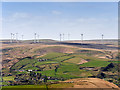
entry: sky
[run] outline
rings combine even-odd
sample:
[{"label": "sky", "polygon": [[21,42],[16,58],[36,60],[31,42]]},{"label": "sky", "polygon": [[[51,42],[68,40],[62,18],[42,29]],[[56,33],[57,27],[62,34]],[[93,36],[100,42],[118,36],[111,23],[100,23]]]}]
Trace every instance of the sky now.
[{"label": "sky", "polygon": [[64,39],[68,41],[68,34],[70,34],[70,40],[80,40],[81,38],[81,34],[85,35],[84,36],[83,38],[87,40],[94,39],[101,39],[101,35],[104,34],[104,38],[107,39],[117,39],[118,37],[118,3],[116,2],[3,2],[2,5],[2,39],[6,39],[10,38],[10,33],[18,33],[18,38],[21,39],[21,35],[24,35],[24,39],[34,39],[34,33],[38,34],[40,39],[50,39],[59,40],[59,33],[63,34],[64,32]]}]

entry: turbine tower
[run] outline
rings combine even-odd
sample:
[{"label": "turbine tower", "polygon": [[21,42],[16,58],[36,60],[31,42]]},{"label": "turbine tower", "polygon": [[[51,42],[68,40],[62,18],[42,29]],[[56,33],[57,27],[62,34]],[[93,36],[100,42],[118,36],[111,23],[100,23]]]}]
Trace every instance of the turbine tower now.
[{"label": "turbine tower", "polygon": [[24,34],[23,36],[22,34],[22,42],[23,40]]},{"label": "turbine tower", "polygon": [[39,35],[37,35],[38,39],[37,41],[39,44]]},{"label": "turbine tower", "polygon": [[11,33],[11,37],[10,41],[12,44],[13,40],[13,33]]},{"label": "turbine tower", "polygon": [[16,42],[18,42],[18,33],[16,33]]},{"label": "turbine tower", "polygon": [[13,38],[13,42],[14,42],[15,34],[12,34]]},{"label": "turbine tower", "polygon": [[81,40],[83,43],[83,34],[81,34]]},{"label": "turbine tower", "polygon": [[102,33],[102,45],[103,43],[103,39],[104,35]]},{"label": "turbine tower", "polygon": [[62,34],[60,32],[60,42],[61,40]]},{"label": "turbine tower", "polygon": [[63,34],[63,42],[64,40],[64,32]]},{"label": "turbine tower", "polygon": [[36,43],[36,35],[38,34],[34,33],[34,43]]}]

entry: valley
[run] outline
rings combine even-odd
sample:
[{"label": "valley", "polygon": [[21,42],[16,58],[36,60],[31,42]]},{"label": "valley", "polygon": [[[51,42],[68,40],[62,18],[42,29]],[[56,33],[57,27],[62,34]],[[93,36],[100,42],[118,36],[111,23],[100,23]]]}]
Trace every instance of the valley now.
[{"label": "valley", "polygon": [[[100,41],[85,41],[81,43],[81,41],[68,41],[60,42],[53,40],[41,40],[40,43],[33,43],[32,40],[23,41],[18,43],[9,43],[9,41],[5,40],[2,43],[1,51],[2,61],[1,60],[2,66],[1,68],[2,72],[2,80],[1,78],[3,88],[13,87],[17,85],[18,87],[21,85],[39,85],[44,87],[44,85],[49,84],[48,88],[55,88],[58,86],[53,84],[56,84],[54,83],[61,84],[61,82],[65,82],[66,80],[70,80],[75,82],[74,79],[78,80],[81,79],[88,79],[94,82],[94,79],[103,80],[106,82],[114,83],[113,86],[116,84],[115,88],[120,86],[119,83],[120,78],[119,75],[119,62],[118,57],[119,59],[118,47],[117,42],[113,40],[114,41],[110,40],[104,41],[104,44],[100,44]],[[84,83],[83,86],[76,85],[66,86],[62,88],[70,87],[79,88],[85,88]],[[69,83],[72,84],[74,83]],[[95,87],[97,86],[92,86]]]}]

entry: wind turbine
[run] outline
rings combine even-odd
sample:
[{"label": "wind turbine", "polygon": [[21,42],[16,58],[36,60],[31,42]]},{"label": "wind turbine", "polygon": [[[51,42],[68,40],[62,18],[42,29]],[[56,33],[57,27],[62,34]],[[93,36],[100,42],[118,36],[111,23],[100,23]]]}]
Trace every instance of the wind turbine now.
[{"label": "wind turbine", "polygon": [[34,33],[34,43],[36,43],[36,35],[38,34]]},{"label": "wind turbine", "polygon": [[10,41],[12,44],[13,40],[13,33],[11,33],[11,39]]},{"label": "wind turbine", "polygon": [[63,42],[64,40],[64,32],[63,34]]},{"label": "wind turbine", "polygon": [[38,42],[39,44],[39,35],[37,35],[38,39],[37,43]]},{"label": "wind turbine", "polygon": [[16,33],[16,42],[18,42],[18,33]]},{"label": "wind turbine", "polygon": [[24,36],[25,35],[22,35],[22,41]]},{"label": "wind turbine", "polygon": [[62,34],[60,32],[60,42],[61,40]]},{"label": "wind turbine", "polygon": [[14,42],[15,34],[12,34],[13,38],[13,40]]},{"label": "wind turbine", "polygon": [[81,34],[81,40],[83,43],[83,34]]},{"label": "wind turbine", "polygon": [[103,39],[104,35],[102,33],[102,45],[103,43]]}]

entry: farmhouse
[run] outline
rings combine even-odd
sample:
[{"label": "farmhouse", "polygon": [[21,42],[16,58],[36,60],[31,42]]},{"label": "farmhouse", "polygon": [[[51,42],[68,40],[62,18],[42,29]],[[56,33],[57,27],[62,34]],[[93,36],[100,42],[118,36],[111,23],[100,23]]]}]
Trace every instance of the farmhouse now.
[{"label": "farmhouse", "polygon": [[38,59],[39,62],[43,61],[47,61],[47,59]]}]

